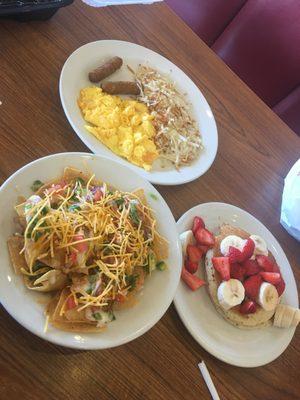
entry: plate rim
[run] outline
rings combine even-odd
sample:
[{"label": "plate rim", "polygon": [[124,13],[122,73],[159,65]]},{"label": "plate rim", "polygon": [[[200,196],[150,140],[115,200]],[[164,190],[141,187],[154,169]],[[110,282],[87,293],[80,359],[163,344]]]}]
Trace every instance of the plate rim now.
[{"label": "plate rim", "polygon": [[[273,357],[268,358],[261,362],[250,361],[246,362],[236,362],[228,357],[224,356],[213,349],[213,347],[207,344],[191,326],[183,311],[181,309],[181,301],[180,303],[178,292],[180,284],[179,284],[173,300],[177,312],[181,320],[185,327],[197,343],[209,353],[218,359],[228,364],[244,368],[254,368],[266,365],[278,358],[286,349],[288,347],[294,336],[296,328],[290,328],[292,333],[288,341],[280,350],[280,352]],[[243,213],[248,217],[254,218],[258,224],[262,225],[269,233],[272,237],[276,246],[283,254],[292,273],[293,284],[294,284],[296,290],[298,307],[299,307],[299,297],[295,278],[293,270],[284,251],[279,243],[270,230],[258,219],[247,211],[239,207],[232,204],[221,202],[208,202],[204,203],[200,203],[189,209],[178,219],[176,223],[179,235],[181,233],[179,228],[183,221],[187,216],[189,214],[197,210],[199,206],[225,206]]]},{"label": "plate rim", "polygon": [[[174,286],[175,288],[174,295],[169,297],[161,311],[156,313],[157,315],[152,321],[147,323],[143,327],[113,344],[105,344],[101,345],[101,341],[98,343],[91,343],[87,341],[83,342],[74,342],[72,341],[68,342],[64,339],[58,336],[48,336],[44,331],[40,330],[28,321],[20,319],[17,312],[13,309],[10,309],[8,303],[2,299],[1,292],[0,295],[0,303],[6,312],[21,326],[34,335],[46,341],[63,347],[76,349],[79,350],[102,350],[117,347],[130,342],[140,337],[146,333],[158,323],[165,314],[171,305],[180,280],[180,269],[179,267]],[[0,187],[0,194],[6,187],[10,185],[14,178],[28,168],[40,161],[57,157],[72,156],[95,158],[100,158],[117,164],[121,167],[128,169],[140,179],[144,180],[146,184],[151,186],[151,190],[159,199],[164,207],[167,207],[176,227],[176,221],[170,208],[164,198],[152,184],[136,172],[125,165],[121,164],[116,160],[110,158],[99,154],[84,152],[60,152],[40,157],[31,161],[19,168],[6,179]],[[177,242],[173,245],[178,248],[179,253],[181,248],[178,233],[176,230],[178,238]],[[95,333],[91,333],[87,336],[96,337]],[[55,328],[58,332],[64,332],[56,328]],[[73,332],[65,332],[69,334]],[[78,333],[79,337],[82,334]]]},{"label": "plate rim", "polygon": [[219,144],[218,129],[215,117],[210,105],[202,92],[192,79],[179,67],[165,56],[151,49],[136,43],[122,40],[105,39],[103,40],[97,40],[86,43],[74,50],[66,59],[61,70],[59,81],[59,93],[62,107],[66,117],[74,132],[93,154],[103,155],[100,153],[95,153],[91,146],[86,138],[86,135],[82,134],[80,129],[77,129],[67,109],[67,108],[62,87],[63,85],[63,80],[66,68],[71,59],[85,47],[99,43],[111,43],[131,45],[144,49],[153,53],[172,64],[182,72],[192,84],[196,87],[212,116],[211,121],[213,125],[214,135],[214,139],[216,143],[215,147],[211,153],[211,158],[205,170],[199,174],[197,172],[194,177],[184,179],[179,181],[175,180],[168,182],[164,180],[156,179],[151,177],[151,173],[144,171],[140,166],[140,172],[137,166],[133,165],[128,161],[113,153],[111,157],[117,161],[119,159],[123,161],[125,166],[127,166],[142,176],[151,183],[153,184],[165,186],[172,186],[185,184],[200,178],[202,176],[210,169],[216,158]]}]

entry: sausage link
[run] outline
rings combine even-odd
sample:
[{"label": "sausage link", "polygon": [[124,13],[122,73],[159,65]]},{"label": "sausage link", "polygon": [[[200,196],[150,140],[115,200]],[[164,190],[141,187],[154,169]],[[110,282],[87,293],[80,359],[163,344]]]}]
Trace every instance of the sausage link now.
[{"label": "sausage link", "polygon": [[135,82],[127,81],[116,81],[114,82],[109,81],[101,83],[101,87],[105,93],[114,95],[115,94],[134,95],[138,95],[140,94],[140,90],[138,86]]},{"label": "sausage link", "polygon": [[113,57],[105,63],[97,68],[90,72],[89,73],[89,80],[94,83],[98,82],[114,73],[117,70],[122,66],[123,62],[123,60],[119,57]]}]

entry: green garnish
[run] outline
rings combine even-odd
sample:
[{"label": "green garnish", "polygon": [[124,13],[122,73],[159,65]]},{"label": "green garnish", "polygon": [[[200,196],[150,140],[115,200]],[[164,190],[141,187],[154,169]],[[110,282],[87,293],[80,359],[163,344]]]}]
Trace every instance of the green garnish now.
[{"label": "green garnish", "polygon": [[77,210],[81,210],[81,207],[79,205],[75,204],[74,204],[70,206],[69,209],[70,212],[75,212]]},{"label": "green garnish", "polygon": [[90,283],[94,283],[96,282],[98,278],[98,274],[90,274],[92,275],[88,275],[88,279]]},{"label": "green garnish", "polygon": [[115,200],[116,203],[119,209],[122,209],[123,205],[124,205],[125,201],[123,197],[120,198]]},{"label": "green garnish", "polygon": [[126,279],[126,282],[127,286],[130,286],[129,291],[132,291],[136,286],[136,282],[139,276],[138,274],[133,274],[131,275],[127,275],[125,279]]},{"label": "green garnish", "polygon": [[46,265],[38,261],[36,261],[33,266],[32,269],[33,272],[35,272],[42,268],[46,267]]},{"label": "green garnish", "polygon": [[132,203],[130,205],[130,209],[129,213],[130,217],[135,224],[138,225],[140,221],[140,220],[137,209],[136,204]]},{"label": "green garnish", "polygon": [[161,271],[164,271],[167,267],[166,263],[163,261],[161,261],[156,264],[156,268]]},{"label": "green garnish", "polygon": [[35,233],[34,236],[34,241],[36,242],[43,234],[43,233],[39,231]]},{"label": "green garnish", "polygon": [[85,183],[84,179],[80,178],[82,177],[77,177],[76,180],[76,182],[81,183],[79,184],[84,185]]},{"label": "green garnish", "polygon": [[156,267],[156,263],[157,263],[156,257],[153,251],[151,250],[150,249],[148,256],[148,260],[149,272],[153,271]]},{"label": "green garnish", "polygon": [[44,184],[43,182],[39,180],[35,180],[32,185],[31,188],[32,191],[35,192],[41,188]]},{"label": "green garnish", "polygon": [[93,315],[93,317],[97,320],[101,320],[102,318],[102,316],[100,312],[95,312]]},{"label": "green garnish", "polygon": [[158,200],[157,194],[156,196],[154,193],[149,193],[149,195],[152,199],[157,200]]}]

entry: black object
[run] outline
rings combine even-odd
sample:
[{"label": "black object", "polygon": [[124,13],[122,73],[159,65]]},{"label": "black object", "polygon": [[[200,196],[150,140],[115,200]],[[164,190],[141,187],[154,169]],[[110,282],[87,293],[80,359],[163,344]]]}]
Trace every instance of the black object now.
[{"label": "black object", "polygon": [[12,18],[20,21],[39,20],[45,20],[51,18],[54,13],[60,8],[71,4],[75,0],[19,0],[21,1],[13,0],[0,0],[0,17]]}]

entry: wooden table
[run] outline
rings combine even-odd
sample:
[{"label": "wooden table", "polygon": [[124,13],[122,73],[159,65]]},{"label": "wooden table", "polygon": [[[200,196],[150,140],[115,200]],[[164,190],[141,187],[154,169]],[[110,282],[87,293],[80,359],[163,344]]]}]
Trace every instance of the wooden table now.
[{"label": "wooden table", "polygon": [[[1,68],[0,93],[0,150],[1,156],[0,177],[1,183],[20,167],[37,158],[48,154],[66,151],[89,151],[72,130],[63,113],[58,92],[58,81],[62,65],[71,52],[87,42],[103,39],[118,39],[132,41],[148,47],[166,56],[186,72],[200,88],[210,104],[216,118],[219,134],[219,149],[217,157],[209,172],[196,181],[182,186],[158,188],[170,206],[176,219],[195,204],[212,201],[221,201],[234,204],[252,213],[267,226],[280,242],[288,257],[298,280],[299,276],[300,245],[279,225],[280,208],[283,179],[300,154],[300,140],[263,102],[256,97],[191,30],[164,5],[114,7],[97,10],[78,2],[60,11],[50,20],[45,22],[18,23],[13,21],[0,21],[0,46]],[[300,399],[299,359],[300,355],[300,332],[299,328],[290,345],[281,357],[267,366],[253,369],[245,369],[229,366],[210,355],[195,342],[184,327],[172,305],[160,322],[146,334],[133,342],[111,350],[101,351],[74,351],[50,344],[32,335],[15,322],[2,307],[0,311],[0,399],[7,399],[110,399],[209,399],[210,397],[197,368],[200,358],[205,358],[222,399]]]}]

